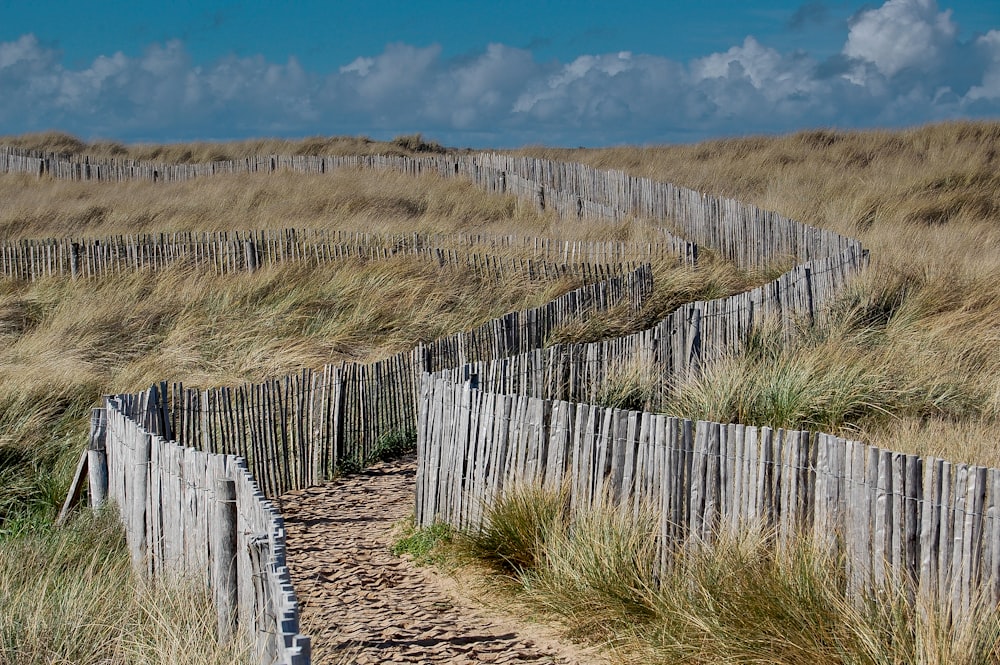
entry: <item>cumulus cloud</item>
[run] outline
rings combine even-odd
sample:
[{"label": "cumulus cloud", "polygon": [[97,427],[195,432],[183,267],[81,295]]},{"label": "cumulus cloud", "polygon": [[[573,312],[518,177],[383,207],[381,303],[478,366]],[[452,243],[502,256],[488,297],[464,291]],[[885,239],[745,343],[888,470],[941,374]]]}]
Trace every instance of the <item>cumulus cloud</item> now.
[{"label": "cumulus cloud", "polygon": [[1000,30],[992,30],[976,40],[975,45],[985,63],[983,70],[981,81],[970,89],[967,96],[970,101],[989,100],[1000,100]]},{"label": "cumulus cloud", "polygon": [[890,77],[907,68],[913,68],[924,71],[936,68],[941,62],[943,54],[954,45],[957,27],[951,19],[951,10],[940,12],[935,0],[889,0],[880,8],[862,12],[852,22],[843,53],[849,57],[871,63],[883,76]]},{"label": "cumulus cloud", "polygon": [[389,44],[379,53],[361,55],[326,72],[307,71],[294,56],[283,62],[234,55],[209,63],[194,63],[181,41],[154,44],[137,58],[111,52],[75,69],[61,64],[62,54],[28,34],[0,46],[0,131],[8,133],[58,128],[84,135],[134,139],[227,138],[263,134],[360,133],[382,136],[420,130],[451,144],[507,145],[538,141],[568,145],[696,139],[704,136],[832,125],[847,126],[906,124],[953,117],[995,115],[1000,111],[1000,30],[992,30],[961,44],[955,19],[932,0],[892,0],[859,14],[849,23],[840,55],[824,60],[803,52],[784,52],[751,36],[728,49],[686,62],[631,52],[580,55],[567,62],[537,60],[530,50],[490,43],[483,51],[449,59],[438,45]]}]

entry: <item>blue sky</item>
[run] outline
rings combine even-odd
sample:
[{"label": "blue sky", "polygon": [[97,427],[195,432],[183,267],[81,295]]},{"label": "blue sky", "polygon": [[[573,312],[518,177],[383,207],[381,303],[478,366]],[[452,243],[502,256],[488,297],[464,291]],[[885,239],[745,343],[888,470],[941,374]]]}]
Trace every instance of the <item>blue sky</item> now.
[{"label": "blue sky", "polygon": [[449,145],[483,147],[540,143],[569,146],[692,141],[710,137],[782,132],[814,127],[893,127],[954,118],[1000,117],[1000,2],[927,0],[767,2],[489,2],[373,0],[366,2],[34,2],[0,0],[0,135],[58,128],[88,138],[146,141],[351,134],[384,138],[417,131]]}]

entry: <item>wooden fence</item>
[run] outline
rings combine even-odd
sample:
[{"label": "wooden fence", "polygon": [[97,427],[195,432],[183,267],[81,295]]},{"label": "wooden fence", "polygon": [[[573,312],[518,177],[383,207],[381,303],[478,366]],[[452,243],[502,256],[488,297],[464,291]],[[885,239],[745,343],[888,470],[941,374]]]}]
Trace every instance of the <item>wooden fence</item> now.
[{"label": "wooden fence", "polygon": [[382,260],[398,256],[424,257],[444,266],[463,267],[485,277],[499,280],[513,274],[546,279],[570,275],[592,282],[635,270],[640,264],[656,260],[674,260],[692,266],[697,264],[697,246],[688,243],[681,246],[666,241],[651,243],[597,242],[504,235],[472,234],[394,234],[306,229],[166,233],[79,238],[24,239],[0,244],[0,275],[25,281],[50,276],[92,278],[138,270],[161,269],[179,262],[206,268],[221,274],[248,272],[285,263],[304,263],[311,266],[348,260]]},{"label": "wooden fence", "polygon": [[428,366],[433,373],[445,370],[452,380],[460,381],[474,373],[482,390],[580,402],[601,402],[608,393],[630,382],[636,387],[637,408],[662,409],[676,385],[724,355],[738,353],[748,338],[765,323],[774,322],[790,337],[800,325],[826,326],[830,307],[846,283],[867,265],[867,254],[849,249],[843,255],[812,261],[796,267],[764,286],[733,296],[683,305],[652,327],[636,334],[589,343],[540,345],[522,353],[503,356],[482,355],[478,361],[467,357],[465,364]]},{"label": "wooden fence", "polygon": [[260,663],[299,665],[310,663],[310,639],[298,633],[298,608],[286,563],[283,520],[273,505],[264,497],[243,458],[204,452],[178,444],[157,431],[162,421],[162,403],[155,388],[149,393],[108,397],[104,406],[103,440],[94,447],[104,449],[107,463],[107,495],[118,507],[135,569],[152,580],[190,579],[211,591],[217,612],[220,639],[248,638]]},{"label": "wooden fence", "polygon": [[606,500],[630,512],[651,506],[659,516],[660,566],[668,566],[677,548],[709,546],[722,535],[760,528],[774,532],[776,547],[785,547],[802,535],[811,537],[833,566],[842,566],[850,598],[859,599],[889,585],[902,583],[934,602],[947,616],[968,618],[981,601],[995,607],[1000,600],[1000,470],[902,454],[827,434],[687,420],[664,415],[475,390],[469,385],[425,374],[421,385],[416,512],[420,526],[440,521],[471,530],[483,524],[483,509],[509,488],[527,485],[558,489],[567,478],[572,510],[583,511]]},{"label": "wooden fence", "polygon": [[340,465],[364,463],[395,439],[412,436],[416,426],[416,386],[422,371],[443,369],[484,358],[501,357],[543,347],[550,331],[561,324],[622,303],[638,309],[652,290],[652,271],[646,265],[631,273],[577,289],[536,308],[507,314],[468,332],[457,333],[371,364],[347,363],[325,366],[321,371],[306,370],[278,379],[235,387],[192,389],[176,383],[163,391],[169,396],[169,422],[163,425],[180,444],[215,453],[239,455],[247,461],[266,496],[275,496],[289,490],[311,486],[332,478]]},{"label": "wooden fence", "polygon": [[[798,319],[823,325],[828,303],[846,281],[865,266],[867,255],[857,241],[742,204],[612,171],[492,153],[414,158],[372,156],[335,158],[266,156],[205,165],[159,165],[119,160],[91,161],[0,148],[0,170],[104,182],[141,179],[168,182],[221,173],[293,171],[324,174],[340,168],[368,168],[466,178],[490,192],[515,194],[572,219],[628,220],[648,217],[663,225],[663,238],[681,257],[693,256],[699,248],[674,234],[679,232],[747,269],[794,259],[799,265],[770,284],[739,296],[685,306],[648,331],[604,343],[543,348],[554,327],[625,297],[636,306],[649,291],[649,275],[640,271],[617,283],[611,280],[538,309],[495,320],[482,327],[372,365],[330,366],[258,385],[200,391],[173,385],[148,413],[148,429],[188,450],[200,449],[231,460],[221,468],[251,470],[264,496],[323,481],[343,459],[368,460],[382,439],[415,429],[419,447],[418,516],[422,523],[442,518],[467,527],[481,519],[480,505],[515,480],[553,482],[558,473],[577,468],[575,501],[581,508],[608,490],[619,500],[654,501],[666,509],[663,543],[711,541],[719,526],[774,520],[786,535],[806,531],[837,534],[827,541],[832,552],[857,552],[849,571],[857,588],[910,570],[914,555],[921,561],[918,576],[943,594],[972,593],[976,576],[1000,566],[1000,557],[977,547],[996,526],[995,506],[988,526],[967,516],[983,513],[986,475],[927,460],[914,462],[846,441],[843,455],[831,439],[751,428],[694,425],[647,414],[631,414],[536,397],[594,394],[612,378],[613,362],[633,362],[670,381],[740,347],[764,318],[777,318],[787,330]],[[941,498],[935,523],[938,547],[912,548],[912,480],[930,465],[928,492]],[[466,390],[453,380],[464,375],[523,394],[516,396]],[[848,508],[873,528],[843,536],[836,528],[847,520]],[[219,264],[245,270],[248,255],[238,242]],[[418,394],[417,378],[430,371],[450,373],[450,378],[424,379]],[[264,525],[274,534],[281,529],[265,510]],[[184,564],[208,571],[206,559],[194,558]],[[285,632],[279,642],[292,649],[297,638]],[[847,503],[853,495],[868,496],[867,502]],[[237,453],[246,466],[231,461]]]},{"label": "wooden fence", "polygon": [[0,172],[48,174],[53,177],[117,182],[129,180],[180,181],[221,173],[265,173],[288,170],[305,173],[330,173],[342,168],[364,168],[394,170],[415,175],[435,173],[443,177],[465,177],[489,192],[514,194],[570,218],[595,217],[622,221],[642,217],[667,225],[668,238],[678,243],[691,242],[714,250],[744,268],[763,267],[792,257],[799,263],[842,253],[848,249],[861,250],[859,241],[730,199],[703,194],[691,189],[631,176],[621,171],[606,171],[583,165],[493,153],[479,153],[412,158],[373,155],[336,157],[264,156],[207,164],[157,164],[117,159],[95,160],[85,157],[66,157],[0,146]]}]

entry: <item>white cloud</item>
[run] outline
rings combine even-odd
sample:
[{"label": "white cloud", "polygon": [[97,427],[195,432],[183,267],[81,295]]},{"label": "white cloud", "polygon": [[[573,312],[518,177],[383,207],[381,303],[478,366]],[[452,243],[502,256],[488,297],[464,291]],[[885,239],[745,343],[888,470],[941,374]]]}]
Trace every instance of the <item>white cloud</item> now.
[{"label": "white cloud", "polygon": [[980,84],[971,88],[966,96],[969,102],[980,100],[1000,100],[1000,30],[992,30],[977,39],[975,45],[986,63]]},{"label": "white cloud", "polygon": [[12,42],[0,42],[0,70],[11,69],[18,65],[44,63],[50,59],[50,55],[41,48],[35,35],[27,34]]},{"label": "white cloud", "polygon": [[862,12],[852,23],[843,52],[848,57],[871,63],[883,76],[892,77],[904,69],[931,70],[940,64],[942,55],[954,45],[957,27],[951,19],[951,10],[939,12],[936,0],[889,0],[879,8]]},{"label": "white cloud", "polygon": [[419,95],[423,88],[422,84],[433,70],[440,57],[441,47],[436,44],[425,48],[416,47],[405,44],[389,44],[381,54],[366,61],[364,67],[356,67],[342,73],[363,103],[369,107],[398,98],[402,95]]},{"label": "white cloud", "polygon": [[351,73],[356,73],[361,76],[367,76],[376,62],[373,58],[365,57],[359,57],[347,65],[340,67],[338,71],[342,74]]},{"label": "white cloud", "polygon": [[694,83],[700,83],[711,91],[714,101],[721,105],[726,104],[728,89],[741,83],[748,83],[760,97],[772,104],[780,103],[793,98],[804,98],[821,94],[823,84],[815,79],[814,71],[817,64],[813,59],[799,55],[785,56],[774,49],[763,46],[754,37],[748,36],[742,46],[734,46],[724,53],[718,53],[693,61],[690,67]]},{"label": "white cloud", "polygon": [[429,95],[425,99],[425,109],[429,118],[443,126],[449,126],[459,129],[472,129],[478,125],[502,123],[511,110],[511,101],[519,92],[526,81],[535,79],[541,70],[529,51],[513,48],[500,44],[490,44],[482,55],[456,64],[452,67],[441,67],[437,73]]},{"label": "white cloud", "polygon": [[0,46],[0,134],[56,127],[84,135],[134,139],[222,138],[271,134],[362,133],[385,137],[418,130],[451,144],[499,145],[538,142],[575,145],[689,139],[712,135],[788,130],[805,127],[909,124],[944,118],[1000,114],[1000,30],[990,30],[968,45],[957,41],[957,24],[931,0],[889,0],[878,8],[861,13],[852,22],[839,57],[825,63],[804,52],[784,52],[749,35],[740,45],[686,63],[641,53],[583,54],[567,62],[536,60],[531,51],[490,43],[482,52],[446,59],[439,45],[389,44],[378,54],[364,54],[328,72],[307,71],[294,56],[281,64],[259,56],[229,56],[211,63],[194,63],[181,41],[151,46],[136,58],[113,52],[76,68],[60,64],[63,55],[28,34]]}]

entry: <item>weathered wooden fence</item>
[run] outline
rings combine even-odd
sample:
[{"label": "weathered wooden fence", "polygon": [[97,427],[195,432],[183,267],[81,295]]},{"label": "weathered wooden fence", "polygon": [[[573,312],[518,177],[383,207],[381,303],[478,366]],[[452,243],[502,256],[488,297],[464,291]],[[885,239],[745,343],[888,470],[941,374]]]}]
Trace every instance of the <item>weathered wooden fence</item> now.
[{"label": "weathered wooden fence", "polygon": [[221,274],[247,272],[286,263],[304,263],[311,266],[348,260],[382,260],[398,256],[424,257],[443,266],[459,266],[488,278],[501,279],[513,275],[550,279],[571,275],[592,282],[635,270],[642,262],[675,260],[690,265],[697,265],[697,247],[689,244],[679,248],[688,254],[678,254],[678,248],[670,242],[643,243],[601,242],[479,234],[392,234],[306,229],[184,232],[80,238],[25,239],[0,243],[0,275],[23,280],[60,276],[93,278],[139,270],[160,269],[180,262],[206,268]]},{"label": "weathered wooden fence", "polygon": [[170,397],[170,430],[180,444],[216,453],[238,455],[246,459],[265,495],[274,496],[293,488],[305,488],[332,478],[340,464],[365,462],[395,438],[412,436],[416,426],[416,388],[421,372],[442,369],[485,358],[503,357],[542,347],[550,331],[561,324],[622,303],[638,309],[652,290],[652,272],[647,265],[631,273],[577,289],[536,308],[507,314],[470,331],[457,333],[370,364],[346,363],[325,366],[321,371],[306,370],[278,379],[235,387],[192,389],[176,383],[165,391]]},{"label": "weathered wooden fence", "polygon": [[211,592],[217,610],[219,639],[248,638],[260,663],[296,665],[310,662],[310,639],[298,633],[298,608],[285,559],[284,527],[281,516],[261,492],[244,459],[235,456],[207,453],[173,442],[163,430],[165,406],[155,388],[148,393],[107,397],[102,415],[96,419],[104,439],[91,447],[106,454],[107,493],[118,507],[135,569],[151,580],[185,579],[199,584]]},{"label": "weathered wooden fence", "polygon": [[178,181],[220,173],[266,173],[285,169],[305,173],[328,173],[344,168],[388,169],[416,175],[434,173],[444,177],[465,177],[489,192],[513,194],[571,218],[597,217],[603,219],[629,220],[640,216],[671,226],[667,237],[679,243],[689,242],[711,248],[744,268],[760,267],[793,257],[799,263],[861,248],[859,241],[730,199],[712,196],[683,187],[582,165],[493,153],[478,153],[414,158],[382,156],[311,157],[305,156],[264,156],[207,164],[155,164],[124,160],[94,160],[84,157],[67,157],[0,146],[0,172],[47,174],[59,178],[107,181],[143,180]]},{"label": "weathered wooden fence", "polygon": [[800,325],[826,325],[830,306],[847,282],[867,265],[867,254],[848,249],[841,255],[813,261],[797,266],[768,284],[734,296],[683,305],[651,328],[631,335],[589,343],[540,345],[522,353],[503,356],[483,356],[477,361],[467,358],[465,364],[429,366],[428,371],[447,370],[453,380],[459,381],[474,373],[484,390],[579,402],[600,402],[606,393],[630,381],[640,389],[644,408],[661,409],[677,384],[723,356],[739,352],[746,340],[765,323],[775,322],[790,337]]},{"label": "weathered wooden fence", "polygon": [[[203,449],[208,469],[254,471],[262,533],[281,533],[262,496],[324,481],[342,459],[368,460],[382,438],[415,428],[419,446],[418,517],[423,524],[438,518],[469,527],[481,519],[481,505],[516,480],[552,482],[564,472],[574,473],[574,502],[582,508],[608,493],[620,500],[649,501],[664,509],[663,550],[680,542],[711,542],[720,527],[775,522],[786,539],[802,531],[815,533],[831,552],[854,552],[849,572],[856,588],[903,573],[927,580],[920,588],[937,590],[964,607],[984,569],[996,580],[1000,556],[980,545],[997,530],[995,499],[983,488],[994,476],[929,460],[915,461],[845,441],[843,454],[830,437],[711,425],[540,399],[544,396],[584,399],[610,381],[616,363],[635,363],[658,377],[661,388],[742,345],[763,319],[776,318],[787,331],[798,320],[823,325],[829,302],[840,287],[866,264],[867,254],[855,240],[746,205],[614,171],[499,154],[452,155],[428,157],[260,157],[203,165],[160,165],[121,160],[93,161],[0,148],[0,171],[85,180],[173,182],[218,173],[293,171],[324,174],[342,168],[367,168],[468,178],[486,191],[519,195],[571,219],[655,220],[674,255],[694,259],[699,248],[676,232],[748,269],[793,259],[799,265],[768,285],[739,296],[685,306],[646,332],[597,344],[544,346],[555,327],[626,297],[636,306],[649,291],[649,275],[640,270],[614,286],[613,279],[532,311],[504,317],[479,328],[372,365],[330,366],[258,385],[200,391],[173,385],[145,424],[187,456]],[[939,509],[926,511],[930,530],[918,533],[929,545],[914,549],[913,508],[918,476],[931,479],[919,489],[940,498]],[[263,251],[240,236],[214,254],[213,263],[242,271]],[[289,587],[262,585],[277,618],[295,604]],[[455,380],[473,377],[511,395],[466,390]],[[290,618],[279,642],[288,650],[304,644]],[[196,546],[184,569],[211,569]],[[273,540],[271,572],[279,579],[280,542]],[[842,535],[850,509],[861,527]],[[161,526],[164,491],[174,480],[159,480]],[[416,380],[430,371],[449,373],[449,378]],[[986,506],[992,511],[990,523],[976,521]],[[140,514],[135,500],[122,517]],[[194,498],[185,498],[179,509],[189,510]]]},{"label": "weathered wooden fence", "polygon": [[483,509],[509,488],[530,485],[558,489],[567,480],[572,510],[584,510],[606,500],[632,512],[650,506],[660,515],[659,543],[661,566],[667,566],[677,548],[708,546],[723,534],[758,528],[774,532],[776,547],[787,547],[798,536],[810,536],[833,565],[842,565],[850,597],[858,599],[890,584],[907,584],[953,617],[967,617],[983,600],[995,607],[1000,600],[1000,470],[902,454],[827,434],[687,420],[664,415],[475,390],[465,383],[423,375],[418,435],[417,522],[425,526],[438,521],[473,530],[483,523]]}]

